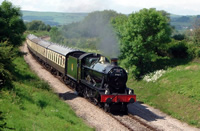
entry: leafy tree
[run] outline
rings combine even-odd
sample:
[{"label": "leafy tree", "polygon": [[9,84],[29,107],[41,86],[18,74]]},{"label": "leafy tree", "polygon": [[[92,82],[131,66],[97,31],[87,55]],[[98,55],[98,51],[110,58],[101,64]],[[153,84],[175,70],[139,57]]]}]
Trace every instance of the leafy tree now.
[{"label": "leafy tree", "polygon": [[197,17],[194,22],[193,25],[193,40],[195,45],[199,47],[200,45],[200,18]]},{"label": "leafy tree", "polygon": [[115,31],[119,38],[122,38],[122,36],[121,32],[124,32],[125,29],[124,26],[122,26],[124,23],[128,21],[128,16],[121,14],[116,17],[111,19],[112,26],[114,27]]},{"label": "leafy tree", "polygon": [[50,25],[45,25],[45,23],[41,21],[35,20],[34,21],[26,23],[27,30],[37,30],[46,31],[44,30],[50,31],[51,27]]},{"label": "leafy tree", "polygon": [[105,10],[103,11],[96,11],[89,14],[85,18],[83,21],[74,23],[67,25],[63,26],[63,30],[62,28],[63,33],[66,38],[79,38],[83,37],[87,38],[98,37],[102,35],[103,34],[105,34],[105,31],[108,27],[109,29],[111,19],[118,16],[119,14],[117,12],[110,10]]},{"label": "leafy tree", "polygon": [[121,26],[124,28],[121,32],[120,30],[121,43],[120,50],[121,50],[121,54],[120,58],[123,59],[123,62],[126,67],[130,69],[132,74],[137,78],[139,78],[146,73],[156,68],[154,63],[158,60],[163,58],[163,53],[166,43],[170,42],[171,28],[168,23],[168,19],[167,17],[162,15],[162,12],[158,11],[154,9],[143,9],[138,12],[131,14],[128,18],[127,22],[126,22]]},{"label": "leafy tree", "polygon": [[14,65],[12,64],[12,60],[13,60],[16,54],[16,48],[12,48],[21,45],[22,41],[24,40],[23,33],[25,30],[26,29],[22,19],[22,14],[21,16],[20,8],[18,8],[12,5],[12,3],[4,0],[0,6],[0,87],[6,85],[8,85],[8,87],[11,87],[11,81],[12,77],[11,73],[14,69]]},{"label": "leafy tree", "polygon": [[61,43],[59,44],[63,43],[64,38],[62,36],[61,31],[59,31],[57,27],[52,27],[50,31],[51,42],[52,41],[57,43]]},{"label": "leafy tree", "polygon": [[5,43],[0,43],[1,47],[0,45],[0,87],[6,84],[7,85],[9,86],[7,87],[12,87],[11,84],[11,82],[12,76],[10,72],[14,67],[13,63],[12,65],[12,60],[14,56],[14,53],[11,52],[13,52],[12,50],[12,46],[7,46],[7,42],[3,42]]},{"label": "leafy tree", "polygon": [[[70,39],[74,39],[74,38],[79,39],[84,43],[78,42],[81,44],[73,44],[74,46],[78,45],[78,47],[83,47],[101,50],[102,53],[107,56],[116,57],[119,53],[118,43],[116,35],[111,24],[111,19],[116,17],[121,14],[118,14],[117,12],[110,10],[106,10],[102,11],[96,11],[89,14],[85,18],[83,21],[74,23],[67,25],[62,28],[62,33],[67,40],[67,45],[72,45],[72,40],[68,40]],[[93,39],[92,40],[92,41],[89,40]]]},{"label": "leafy tree", "polygon": [[184,40],[185,39],[185,35],[183,34],[176,34],[171,37],[174,38],[176,40]]},{"label": "leafy tree", "polygon": [[8,41],[8,43],[13,45],[16,46],[20,45],[24,39],[23,35],[22,35],[26,28],[22,19],[22,15],[20,11],[20,8],[13,6],[11,2],[5,1],[4,0],[0,6],[0,38],[0,42]]}]

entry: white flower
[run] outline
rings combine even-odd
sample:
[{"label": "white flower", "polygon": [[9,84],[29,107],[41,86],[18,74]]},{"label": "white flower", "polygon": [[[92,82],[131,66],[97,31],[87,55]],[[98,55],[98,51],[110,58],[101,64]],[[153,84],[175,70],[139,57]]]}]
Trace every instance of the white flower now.
[{"label": "white flower", "polygon": [[154,82],[163,75],[166,71],[164,70],[158,70],[156,71],[152,72],[154,73],[150,73],[144,76],[143,80],[147,81],[148,82],[152,82],[150,81]]}]

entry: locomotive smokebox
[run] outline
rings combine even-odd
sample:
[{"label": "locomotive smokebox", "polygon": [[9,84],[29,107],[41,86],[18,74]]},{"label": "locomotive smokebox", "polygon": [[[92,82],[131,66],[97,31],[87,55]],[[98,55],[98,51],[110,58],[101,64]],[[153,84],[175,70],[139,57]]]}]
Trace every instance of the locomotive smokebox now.
[{"label": "locomotive smokebox", "polygon": [[119,65],[118,64],[118,58],[111,58],[111,64],[115,66]]}]

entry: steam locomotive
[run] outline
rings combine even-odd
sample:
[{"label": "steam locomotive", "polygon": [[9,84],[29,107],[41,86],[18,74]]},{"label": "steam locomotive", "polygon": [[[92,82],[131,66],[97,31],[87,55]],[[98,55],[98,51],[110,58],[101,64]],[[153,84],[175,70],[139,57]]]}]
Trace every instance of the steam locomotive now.
[{"label": "steam locomotive", "polygon": [[28,48],[33,55],[53,74],[58,76],[62,79],[64,83],[71,86],[78,94],[78,95],[83,96],[101,107],[103,107],[105,111],[109,112],[112,110],[116,110],[127,111],[127,103],[133,103],[137,100],[133,90],[126,87],[127,78],[127,74],[125,70],[117,65],[117,59],[115,58],[111,59],[111,63],[106,57],[99,54],[93,53],[88,53],[83,51],[77,50],[46,41],[42,39],[30,34],[28,35],[26,40],[27,42]]}]

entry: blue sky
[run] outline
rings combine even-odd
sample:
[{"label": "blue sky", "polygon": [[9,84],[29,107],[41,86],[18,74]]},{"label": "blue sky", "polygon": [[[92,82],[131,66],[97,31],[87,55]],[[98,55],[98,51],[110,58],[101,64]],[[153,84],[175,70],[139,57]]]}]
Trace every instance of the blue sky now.
[{"label": "blue sky", "polygon": [[[21,7],[22,10],[41,11],[63,12],[85,12],[100,11],[108,9],[114,10],[120,13],[128,14],[139,11],[140,9],[147,8],[155,8],[158,10],[164,10],[170,13],[181,15],[195,15],[199,14],[200,16],[200,0],[8,0],[10,1],[15,5]],[[0,4],[2,1],[4,0],[0,0]]]}]

